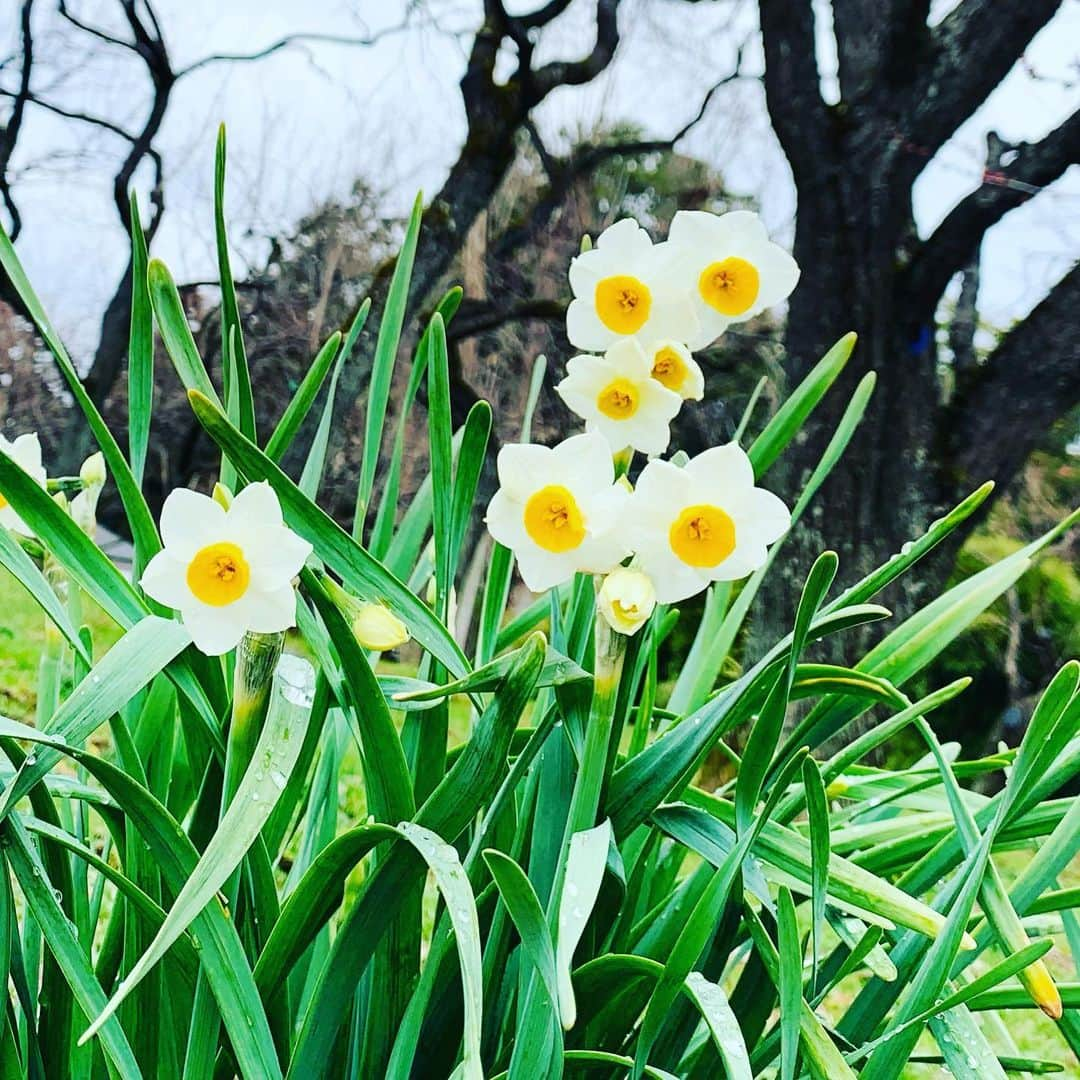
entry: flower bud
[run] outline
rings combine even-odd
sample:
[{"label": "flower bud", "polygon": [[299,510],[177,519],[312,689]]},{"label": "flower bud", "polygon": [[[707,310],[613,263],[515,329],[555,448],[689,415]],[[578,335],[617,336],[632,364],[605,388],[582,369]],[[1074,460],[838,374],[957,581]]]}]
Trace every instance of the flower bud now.
[{"label": "flower bud", "polygon": [[396,648],[408,642],[410,635],[404,623],[386,607],[376,602],[360,603],[351,613],[351,628],[358,642],[366,649],[377,651],[385,651]]},{"label": "flower bud", "polygon": [[227,511],[231,504],[234,496],[232,491],[225,485],[219,482],[214,485],[211,496],[215,502]]},{"label": "flower bud", "polygon": [[102,488],[107,480],[107,474],[104,457],[101,452],[96,452],[86,459],[80,469],[79,476],[84,488]]},{"label": "flower bud", "polygon": [[651,578],[637,569],[618,567],[606,576],[597,596],[597,608],[611,628],[618,633],[630,636],[634,634],[649,618],[656,605],[656,594]]}]

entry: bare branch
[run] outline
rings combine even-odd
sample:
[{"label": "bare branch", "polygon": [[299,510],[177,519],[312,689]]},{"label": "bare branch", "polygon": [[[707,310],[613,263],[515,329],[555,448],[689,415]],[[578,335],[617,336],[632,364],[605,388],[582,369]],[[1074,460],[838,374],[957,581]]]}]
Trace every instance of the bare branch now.
[{"label": "bare branch", "polygon": [[115,36],[82,20],[71,13],[65,0],[58,0],[58,11],[62,18],[81,31],[111,45],[121,47],[136,52],[136,43]]},{"label": "bare branch", "polygon": [[368,36],[354,36],[315,32],[299,32],[282,36],[263,48],[248,53],[216,53],[205,56],[178,70],[175,74],[177,80],[198,70],[219,63],[238,63],[258,61],[295,45],[309,43],[329,44],[350,47],[362,47],[373,46],[385,38],[410,28],[413,24],[407,18],[402,24],[386,28]]},{"label": "bare branch", "polygon": [[532,73],[531,79],[533,104],[537,103],[558,86],[582,85],[597,77],[611,62],[619,42],[617,15],[620,0],[597,0],[596,21],[597,26],[595,43],[589,55],[581,60],[572,62],[554,61],[549,63]]},{"label": "bare branch", "polygon": [[976,254],[986,231],[1011,210],[1028,201],[1036,191],[1060,177],[1072,163],[1080,160],[1080,112],[1076,112],[1038,143],[1022,143],[1014,148],[1016,155],[1009,165],[998,168],[991,162],[982,185],[958,204],[920,248],[908,271],[908,289],[916,304],[922,307],[936,303],[954,273],[966,266]]}]

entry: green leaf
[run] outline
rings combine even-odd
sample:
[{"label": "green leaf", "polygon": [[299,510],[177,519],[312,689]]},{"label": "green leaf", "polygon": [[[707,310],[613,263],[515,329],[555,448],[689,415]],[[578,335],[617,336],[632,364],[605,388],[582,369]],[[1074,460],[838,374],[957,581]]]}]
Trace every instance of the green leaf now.
[{"label": "green leaf", "polygon": [[306,459],[299,483],[300,490],[314,502],[317,501],[318,495],[324,472],[336,399],[338,380],[349,355],[348,351],[342,350],[334,367],[319,423]]},{"label": "green leaf", "polygon": [[560,1017],[563,1028],[567,1031],[575,1025],[576,1007],[571,976],[572,959],[598,896],[612,839],[611,824],[606,820],[596,827],[574,833],[570,840],[562,893],[560,898],[556,939],[556,975]]},{"label": "green leaf", "polygon": [[[73,926],[62,909],[40,860],[17,817],[13,816],[4,821],[0,828],[5,842],[6,856],[17,879],[28,909],[62,971],[76,1001],[85,1014],[95,1012],[106,1002],[105,992],[96,978]],[[114,1019],[103,1027],[99,1036],[103,1049],[120,1077],[138,1080],[143,1075],[119,1022]]]},{"label": "green leaf", "polygon": [[306,567],[302,574],[305,590],[310,595],[317,607],[340,659],[344,677],[345,701],[355,715],[364,757],[363,763],[366,789],[370,810],[378,820],[394,822],[411,818],[415,810],[411,780],[401,742],[368,660],[344,617],[332,601],[324,583]]},{"label": "green leaf", "polygon": [[729,1080],[753,1080],[749,1056],[739,1023],[722,988],[716,983],[711,982],[698,972],[692,972],[686,977],[685,986],[687,994],[699,1009],[722,1059]]},{"label": "green leaf", "polygon": [[446,621],[453,573],[454,546],[451,519],[454,479],[453,474],[452,425],[450,409],[447,344],[440,314],[433,315],[427,338],[428,346],[427,380],[428,384],[428,423],[433,499],[433,539],[435,556],[436,601],[434,607],[441,621]]},{"label": "green leaf", "polygon": [[794,1080],[798,1056],[801,1014],[803,1003],[802,982],[803,951],[797,923],[794,904],[789,890],[782,886],[778,895],[777,910],[779,969],[781,1057],[780,1080]]},{"label": "green leaf", "polygon": [[154,258],[149,264],[147,277],[150,297],[161,337],[179,378],[187,391],[196,390],[208,398],[219,408],[223,407],[196,346],[179,293],[171,274],[163,262]]},{"label": "green leaf", "polygon": [[230,362],[225,368],[225,391],[227,399],[235,392],[238,411],[238,427],[251,441],[256,441],[255,412],[249,369],[243,339],[236,293],[230,262],[224,215],[224,193],[226,158],[226,141],[225,124],[220,124],[218,130],[215,158],[214,208],[215,216],[215,235],[221,294],[222,341],[231,343],[227,352]]},{"label": "green leaf", "polygon": [[[401,469],[404,457],[407,426],[419,389],[426,373],[429,353],[427,338],[432,330],[429,323],[416,350],[395,432],[395,437],[369,545],[369,549],[376,558],[385,560],[389,551],[399,502]],[[459,287],[453,287],[443,297],[435,309],[447,325],[460,305],[463,293]]]},{"label": "green leaf", "polygon": [[141,224],[137,198],[133,191],[130,197],[132,282],[130,332],[128,354],[128,428],[129,454],[134,483],[141,485],[144,471],[153,403],[154,364],[153,317],[147,282],[148,254],[146,240]]},{"label": "green leaf", "polygon": [[364,437],[352,537],[361,539],[377,467],[396,356],[404,321],[413,264],[419,235],[423,203],[422,194],[417,194],[401,249],[396,261],[379,329],[368,392]]},{"label": "green leaf", "polygon": [[[267,442],[264,451],[272,461],[279,462],[297,434],[308,414],[338,353],[342,338],[340,331],[335,331],[320,349]],[[365,317],[370,307],[370,301],[364,301],[357,318]]]},{"label": "green leaf", "polygon": [[830,830],[828,806],[825,790],[817,763],[808,756],[803,763],[803,781],[806,794],[811,850],[812,894],[812,959],[811,992],[816,989],[826,911],[830,854]]},{"label": "green leaf", "polygon": [[857,339],[855,333],[848,333],[836,343],[807,375],[749,448],[748,452],[756,477],[761,477],[801,430],[807,419],[846,365]]},{"label": "green leaf", "polygon": [[[176,898],[165,921],[150,946],[119,985],[107,1006],[97,1017],[80,1039],[81,1044],[96,1033],[177,939],[207,906],[230,877],[260,833],[291,773],[303,742],[310,713],[310,701],[300,702],[303,690],[291,685],[285,675],[281,692],[272,695],[270,708],[249,765],[220,824]],[[275,682],[282,682],[281,672],[275,675]]]},{"label": "green leaf", "polygon": [[455,1072],[465,1080],[483,1080],[483,1070],[480,1055],[481,1026],[483,1013],[482,996],[482,969],[479,922],[472,890],[459,862],[456,850],[433,832],[413,822],[402,822],[397,829],[417,850],[431,869],[437,885],[444,898],[457,942],[461,970],[464,1011],[463,1037],[464,1053],[461,1068]]},{"label": "green leaf", "polygon": [[[118,712],[190,643],[190,635],[179,623],[148,615],[129,630],[79,684],[48,722],[43,733],[54,740],[78,745],[84,741],[98,728]],[[46,748],[27,758],[13,780],[0,797],[0,819],[7,816],[15,804],[50,771],[62,755],[60,751]]]}]

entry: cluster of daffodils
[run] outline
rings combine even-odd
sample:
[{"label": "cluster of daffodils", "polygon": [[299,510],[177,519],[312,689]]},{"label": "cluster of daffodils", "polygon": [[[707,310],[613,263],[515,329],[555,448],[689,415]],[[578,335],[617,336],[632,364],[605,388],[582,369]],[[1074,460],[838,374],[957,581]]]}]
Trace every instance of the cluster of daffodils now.
[{"label": "cluster of daffodils", "polygon": [[[574,296],[566,317],[570,343],[585,352],[572,358],[556,391],[587,428],[552,448],[529,444],[505,446],[498,458],[499,488],[488,507],[486,522],[494,539],[513,550],[524,582],[535,593],[557,586],[580,572],[606,575],[598,594],[598,610],[615,631],[631,635],[649,618],[656,603],[672,603],[696,595],[714,581],[742,579],[765,563],[768,546],[790,527],[789,510],[774,494],[756,487],[748,457],[736,443],[712,448],[681,465],[659,459],[670,443],[670,425],[685,401],[702,399],[705,380],[692,352],[713,342],[731,324],[744,321],[787,298],[800,275],[793,258],[770,240],[755,213],[678,212],[665,242],[655,244],[633,220],[618,221],[570,263],[569,279]],[[615,466],[628,464],[635,450],[649,457],[633,488]]]}]

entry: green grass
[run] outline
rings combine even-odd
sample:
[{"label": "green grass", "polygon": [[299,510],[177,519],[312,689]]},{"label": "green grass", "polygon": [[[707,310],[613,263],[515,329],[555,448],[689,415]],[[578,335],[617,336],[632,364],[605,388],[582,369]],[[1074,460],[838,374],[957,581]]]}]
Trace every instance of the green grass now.
[{"label": "green grass", "polygon": [[[46,620],[41,611],[25,591],[7,571],[0,567],[0,713],[19,721],[32,722],[35,708],[39,658],[42,654],[46,639]],[[82,621],[91,628],[96,653],[101,656],[120,636],[121,630],[92,600],[82,597]],[[70,671],[66,671],[65,678],[70,679]]]}]

